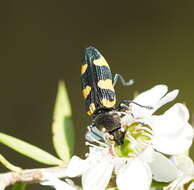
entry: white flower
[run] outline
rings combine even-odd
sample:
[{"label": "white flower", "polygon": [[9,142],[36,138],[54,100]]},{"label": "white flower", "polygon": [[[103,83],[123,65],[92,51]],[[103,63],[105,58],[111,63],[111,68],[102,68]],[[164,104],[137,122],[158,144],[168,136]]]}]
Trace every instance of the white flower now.
[{"label": "white flower", "polygon": [[[107,185],[117,186],[121,190],[131,189],[136,190],[149,190],[152,180],[152,178],[160,182],[170,182],[177,179],[181,173],[173,162],[162,154],[176,155],[187,151],[191,145],[193,137],[193,130],[190,124],[188,123],[189,115],[187,108],[181,104],[176,104],[173,106],[162,115],[152,115],[156,110],[166,103],[171,101],[177,97],[178,90],[167,93],[167,86],[163,85],[157,85],[151,89],[137,96],[130,105],[131,108],[121,120],[122,127],[126,131],[123,145],[115,145],[99,143],[100,146],[91,145],[88,157],[84,160],[74,156],[71,160],[67,168],[66,173],[67,177],[75,177],[81,175],[83,188],[85,190],[102,190],[106,189]],[[147,109],[142,106],[149,106],[154,109]],[[134,104],[136,103],[143,105],[141,106]]]},{"label": "white flower", "polygon": [[[180,154],[186,152],[191,146],[194,134],[192,126],[188,123],[189,117],[189,113],[186,107],[182,104],[178,103],[173,106],[162,115],[152,115],[156,110],[166,103],[171,101],[175,99],[178,93],[178,90],[170,91],[172,92],[167,93],[168,90],[166,85],[157,85],[149,90],[142,93],[136,97],[133,101],[141,105],[147,105],[152,107],[154,109],[146,109],[139,106],[135,104],[131,103],[131,111],[134,117],[133,121],[130,119],[128,119],[128,123],[131,122],[138,121],[149,125],[153,132],[153,138],[152,140],[153,148],[160,152],[171,155]],[[127,118],[123,123],[126,124]]]},{"label": "white flower", "polygon": [[[179,174],[178,170],[177,169],[173,163],[167,158],[160,153],[156,152],[152,149],[150,147],[141,154],[135,158],[131,159],[130,160],[125,167],[121,168],[117,176],[117,185],[120,190],[132,189],[135,190],[146,190],[150,189],[150,186],[153,178],[156,180],[165,182],[169,182],[175,179],[176,179]],[[165,169],[168,168],[168,170]]]},{"label": "white flower", "polygon": [[189,157],[184,155],[179,155],[181,156],[176,156],[174,160],[178,169],[179,169],[180,174],[178,178],[171,183],[166,187],[165,186],[164,190],[193,190],[194,188],[194,166],[193,162]]},{"label": "white flower", "polygon": [[[148,190],[150,187],[152,179],[152,175],[160,181],[164,181],[169,182],[177,178],[179,174],[178,170],[171,161],[161,154],[152,150],[150,147],[144,151],[138,156],[134,158],[130,158],[118,157],[111,154],[109,147],[91,147],[90,150],[89,155],[85,161],[75,156],[72,158],[66,171],[66,175],[69,177],[75,177],[82,174],[82,185],[84,190],[104,190],[112,178],[112,181],[116,182],[116,186],[121,190],[131,189],[136,190]],[[168,170],[165,169],[168,168]]]}]

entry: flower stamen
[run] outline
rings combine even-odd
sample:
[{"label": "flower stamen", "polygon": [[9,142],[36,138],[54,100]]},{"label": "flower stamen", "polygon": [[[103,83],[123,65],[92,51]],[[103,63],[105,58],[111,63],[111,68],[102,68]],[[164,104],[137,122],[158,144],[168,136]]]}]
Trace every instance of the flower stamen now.
[{"label": "flower stamen", "polygon": [[145,125],[141,126],[143,125],[140,126],[139,124],[136,128],[138,130],[142,130],[152,135],[153,135],[153,133],[152,129],[149,128],[144,126]]}]

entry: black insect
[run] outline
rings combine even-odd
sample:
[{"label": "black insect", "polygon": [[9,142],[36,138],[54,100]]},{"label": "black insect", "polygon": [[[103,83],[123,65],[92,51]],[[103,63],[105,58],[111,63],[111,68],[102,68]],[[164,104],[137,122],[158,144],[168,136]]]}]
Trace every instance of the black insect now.
[{"label": "black insect", "polygon": [[[96,128],[102,132],[108,134],[110,138],[111,138],[119,145],[123,144],[124,135],[125,133],[121,125],[121,120],[124,112],[129,110],[129,105],[132,103],[145,108],[152,109],[150,106],[143,106],[135,102],[128,100],[124,100],[117,106],[115,106],[116,102],[116,96],[114,87],[119,78],[123,85],[132,85],[134,80],[130,80],[127,82],[123,79],[121,75],[115,73],[114,80],[109,66],[107,62],[100,52],[96,48],[92,47],[85,48],[85,53],[84,62],[81,68],[81,83],[82,93],[84,97],[85,101],[86,109],[87,114],[92,117],[92,123],[91,127]],[[94,132],[96,137],[98,136],[98,132]]]},{"label": "black insect", "polygon": [[81,68],[81,83],[82,93],[85,100],[86,110],[87,114],[92,117],[92,126],[96,127],[101,131],[110,134],[110,137],[113,137],[114,141],[119,145],[123,144],[124,132],[121,128],[121,115],[119,110],[123,109],[123,106],[128,108],[127,105],[130,101],[124,102],[117,107],[115,107],[116,101],[116,96],[114,86],[119,78],[124,85],[130,85],[134,82],[132,80],[125,82],[121,76],[116,74],[113,80],[111,71],[107,62],[100,52],[96,48],[92,47],[85,48],[85,53],[84,62]]}]

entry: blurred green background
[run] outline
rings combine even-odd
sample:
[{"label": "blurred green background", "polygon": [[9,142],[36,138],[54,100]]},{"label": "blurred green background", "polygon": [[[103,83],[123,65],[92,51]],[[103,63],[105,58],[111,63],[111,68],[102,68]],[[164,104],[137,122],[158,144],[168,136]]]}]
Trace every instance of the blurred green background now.
[{"label": "blurred green background", "polygon": [[[56,94],[58,79],[65,79],[73,109],[73,117],[76,130],[76,154],[83,157],[85,153],[84,136],[86,128],[90,121],[86,114],[83,99],[80,90],[80,69],[84,48],[90,45],[97,47],[103,54],[109,62],[113,73],[120,73],[127,79],[135,78],[135,84],[131,87],[124,87],[119,83],[116,87],[118,101],[122,99],[132,99],[135,90],[141,92],[157,84],[167,84],[170,89],[180,88],[180,93],[176,101],[187,103],[191,114],[194,110],[194,91],[193,87],[194,75],[194,22],[193,1],[108,1],[93,1],[89,0],[75,1],[55,0],[39,1],[9,0],[0,2],[0,111],[1,131],[25,140],[40,147],[54,154],[51,142],[51,127],[53,108]],[[45,166],[20,155],[0,145],[0,152],[14,163],[25,168],[41,167]],[[38,185],[35,189],[40,189]]]}]

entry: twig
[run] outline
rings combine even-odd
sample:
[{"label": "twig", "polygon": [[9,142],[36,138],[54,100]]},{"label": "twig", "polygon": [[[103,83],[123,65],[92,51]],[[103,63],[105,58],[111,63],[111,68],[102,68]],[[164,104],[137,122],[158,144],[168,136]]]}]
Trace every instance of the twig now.
[{"label": "twig", "polygon": [[54,176],[58,178],[62,178],[65,177],[65,168],[67,168],[63,166],[62,168],[61,166],[59,167],[42,168],[30,169],[25,169],[21,172],[9,172],[0,174],[0,190],[4,190],[7,186],[13,185],[19,183],[34,183],[41,182],[45,181],[45,174],[49,174]]}]

